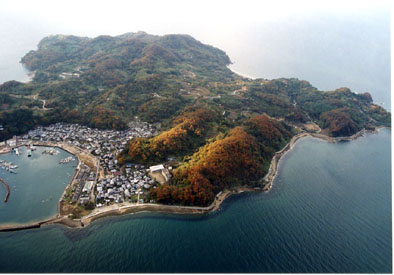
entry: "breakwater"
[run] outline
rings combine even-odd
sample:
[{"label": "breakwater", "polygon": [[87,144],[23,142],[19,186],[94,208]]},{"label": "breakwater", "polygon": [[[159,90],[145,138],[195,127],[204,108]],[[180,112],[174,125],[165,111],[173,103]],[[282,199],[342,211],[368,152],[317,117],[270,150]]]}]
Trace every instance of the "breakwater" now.
[{"label": "breakwater", "polygon": [[[320,134],[306,132],[302,132],[296,135],[290,140],[288,144],[279,151],[274,154],[269,171],[263,179],[264,187],[253,187],[241,186],[231,190],[225,190],[217,195],[212,204],[206,207],[199,207],[177,206],[157,204],[135,204],[129,203],[117,205],[112,205],[101,208],[97,208],[90,213],[90,214],[79,219],[72,220],[60,212],[56,217],[45,221],[28,225],[0,226],[0,231],[13,231],[39,227],[48,224],[62,224],[71,227],[83,227],[88,225],[93,221],[106,216],[114,216],[139,212],[161,212],[183,214],[202,214],[212,212],[218,209],[223,201],[228,197],[232,195],[244,192],[259,191],[263,191],[267,192],[271,189],[273,180],[275,179],[280,159],[287,152],[292,149],[297,140],[307,136],[323,139],[329,142],[335,142],[347,140],[352,140],[357,138],[368,132],[372,133],[376,133],[378,128],[373,131],[367,130],[363,130],[349,137],[331,137]],[[60,204],[58,209],[61,209]]]},{"label": "breakwater", "polygon": [[6,195],[4,201],[6,204],[8,200],[10,195],[10,189],[8,184],[1,178],[0,179],[1,183],[3,184],[6,190]]},{"label": "breakwater", "polygon": [[23,230],[30,229],[39,228],[44,225],[57,223],[69,225],[67,226],[72,227],[76,227],[73,222],[72,220],[68,221],[63,221],[68,218],[66,217],[62,217],[56,216],[49,219],[37,222],[35,222],[27,224],[8,225],[0,226],[0,232],[18,231]]}]

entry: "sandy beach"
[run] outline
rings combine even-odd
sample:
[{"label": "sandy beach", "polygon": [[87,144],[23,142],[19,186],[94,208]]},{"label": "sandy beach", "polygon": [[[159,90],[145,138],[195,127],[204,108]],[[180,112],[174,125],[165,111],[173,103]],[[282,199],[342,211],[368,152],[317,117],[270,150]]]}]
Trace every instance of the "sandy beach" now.
[{"label": "sandy beach", "polygon": [[242,77],[254,80],[255,79],[257,78],[238,72],[232,68],[231,69],[231,65],[230,65],[226,67],[229,69],[234,73]]}]

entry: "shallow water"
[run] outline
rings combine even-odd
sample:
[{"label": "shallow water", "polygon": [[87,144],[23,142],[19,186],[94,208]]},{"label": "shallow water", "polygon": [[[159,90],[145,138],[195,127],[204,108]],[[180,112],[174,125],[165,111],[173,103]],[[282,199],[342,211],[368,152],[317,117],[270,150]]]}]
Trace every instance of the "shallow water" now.
[{"label": "shallow water", "polygon": [[0,224],[17,224],[40,220],[53,216],[57,214],[57,204],[66,186],[71,180],[75,171],[73,166],[77,165],[78,161],[72,161],[67,164],[59,164],[60,160],[71,155],[67,152],[59,149],[60,154],[56,155],[41,154],[48,147],[37,147],[37,150],[33,151],[31,157],[27,157],[27,151],[26,147],[19,147],[20,155],[18,156],[14,153],[0,155],[0,159],[10,162],[19,166],[16,170],[18,174],[12,174],[3,169],[0,169],[0,177],[4,179],[10,187],[11,193],[7,203],[2,202],[5,196],[5,189],[0,185]]}]

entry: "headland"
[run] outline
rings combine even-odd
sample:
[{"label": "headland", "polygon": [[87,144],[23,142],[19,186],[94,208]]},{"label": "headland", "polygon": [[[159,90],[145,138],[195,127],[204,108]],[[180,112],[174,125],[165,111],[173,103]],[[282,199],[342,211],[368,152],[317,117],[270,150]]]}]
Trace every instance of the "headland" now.
[{"label": "headland", "polygon": [[[87,226],[94,221],[104,217],[131,214],[141,212],[157,212],[192,215],[198,215],[207,214],[218,210],[225,199],[233,195],[245,192],[269,192],[271,189],[279,168],[280,160],[286,153],[293,149],[296,142],[302,138],[310,136],[311,137],[321,139],[333,143],[343,141],[350,141],[358,138],[362,136],[366,133],[377,133],[380,129],[386,127],[377,127],[373,130],[368,130],[364,129],[349,137],[330,137],[323,134],[304,132],[298,134],[292,138],[288,144],[275,154],[271,161],[271,165],[267,174],[261,181],[265,184],[261,187],[239,186],[232,189],[226,189],[217,194],[214,200],[210,205],[205,207],[173,205],[169,205],[154,203],[141,203],[137,201],[136,203],[124,202],[96,208],[87,214],[78,219],[73,219],[61,212],[61,207],[65,192],[62,195],[59,201],[59,213],[53,217],[45,220],[28,224],[8,225],[0,226],[0,232],[14,231],[37,228],[47,225],[58,224],[73,228],[81,228]],[[63,143],[37,143],[36,141],[35,145],[40,146],[48,146],[57,147],[77,156],[80,160],[80,156],[96,165],[94,156],[88,154],[79,148]],[[71,185],[77,175],[76,171],[69,185]]]}]

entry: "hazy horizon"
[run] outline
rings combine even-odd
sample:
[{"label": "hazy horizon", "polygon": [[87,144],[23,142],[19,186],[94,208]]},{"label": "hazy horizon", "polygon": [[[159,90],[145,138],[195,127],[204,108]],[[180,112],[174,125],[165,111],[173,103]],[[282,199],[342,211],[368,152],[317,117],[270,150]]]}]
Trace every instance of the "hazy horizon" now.
[{"label": "hazy horizon", "polygon": [[6,53],[0,56],[0,83],[12,79],[13,73],[10,66],[21,74],[23,71],[18,63],[24,54],[33,49],[43,37],[54,34],[61,34],[94,37],[100,35],[118,35],[128,32],[143,31],[153,35],[176,34],[189,34],[201,42],[224,50],[233,62],[232,69],[240,73],[254,77],[270,79],[284,77],[289,78],[293,77],[309,81],[314,86],[322,90],[331,90],[342,87],[348,87],[357,92],[371,92],[376,103],[384,102],[383,107],[390,109],[390,14],[388,2],[324,2],[316,3],[308,1],[295,2],[281,1],[277,2],[259,1],[228,2],[220,1],[213,2],[151,1],[138,2],[122,1],[108,2],[102,1],[66,2],[62,7],[50,1],[4,1],[0,12],[1,52]]}]

